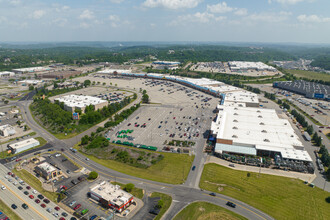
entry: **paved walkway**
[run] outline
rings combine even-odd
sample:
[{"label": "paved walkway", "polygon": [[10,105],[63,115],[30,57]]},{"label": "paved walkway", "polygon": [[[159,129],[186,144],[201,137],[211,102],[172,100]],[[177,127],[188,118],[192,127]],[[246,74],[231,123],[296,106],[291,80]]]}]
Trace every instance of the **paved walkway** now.
[{"label": "paved walkway", "polygon": [[[265,174],[274,175],[292,178],[297,178],[301,180],[311,182],[316,178],[316,174],[308,174],[296,172],[279,170],[266,168],[261,168],[261,174]],[[236,167],[231,167],[228,165],[233,163],[213,156],[208,156],[206,162],[204,163],[215,163],[232,169],[237,170],[252,172],[259,173],[260,168],[254,166],[242,165],[234,163]]]}]

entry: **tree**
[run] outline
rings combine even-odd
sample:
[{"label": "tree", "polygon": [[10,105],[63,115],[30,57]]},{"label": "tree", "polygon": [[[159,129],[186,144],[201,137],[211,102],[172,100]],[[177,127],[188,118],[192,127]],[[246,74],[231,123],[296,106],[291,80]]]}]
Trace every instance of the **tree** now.
[{"label": "tree", "polygon": [[29,88],[30,91],[34,90],[34,86],[30,85]]},{"label": "tree", "polygon": [[84,86],[87,87],[91,85],[91,81],[89,80],[85,80],[84,82]]},{"label": "tree", "polygon": [[88,179],[93,180],[97,178],[98,177],[98,173],[94,171],[91,171],[89,174]]},{"label": "tree", "polygon": [[135,185],[131,183],[129,183],[125,185],[124,190],[127,192],[132,192],[133,188],[134,190]]},{"label": "tree", "polygon": [[4,104],[8,104],[9,102],[10,101],[6,100],[5,99]]},{"label": "tree", "polygon": [[156,206],[159,210],[160,209],[164,206],[164,201],[161,199],[160,199],[157,204]]},{"label": "tree", "polygon": [[313,126],[312,125],[308,125],[307,128],[307,130],[306,130],[309,135],[312,135],[314,131],[313,128]]},{"label": "tree", "polygon": [[17,122],[18,126],[22,125],[21,124],[21,121],[19,119]]},{"label": "tree", "polygon": [[149,103],[149,96],[147,94],[143,94],[142,98],[142,102],[145,103]]}]

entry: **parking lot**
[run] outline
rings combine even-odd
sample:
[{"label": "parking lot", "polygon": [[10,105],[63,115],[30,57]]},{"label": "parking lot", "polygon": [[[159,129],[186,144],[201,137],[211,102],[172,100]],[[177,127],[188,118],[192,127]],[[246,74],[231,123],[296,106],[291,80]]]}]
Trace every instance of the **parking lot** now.
[{"label": "parking lot", "polygon": [[[161,149],[175,151],[175,147],[167,144],[173,140],[194,142],[198,140],[201,135],[206,131],[208,126],[212,119],[214,110],[218,104],[218,100],[211,96],[175,83],[164,81],[135,79],[137,83],[141,83],[142,89],[146,89],[152,102],[157,102],[153,105],[143,106],[131,115],[129,118],[107,134],[111,142],[119,140],[123,142],[127,141],[135,144],[139,144],[157,147],[159,151]],[[125,135],[118,134],[123,130],[133,131]]]}]

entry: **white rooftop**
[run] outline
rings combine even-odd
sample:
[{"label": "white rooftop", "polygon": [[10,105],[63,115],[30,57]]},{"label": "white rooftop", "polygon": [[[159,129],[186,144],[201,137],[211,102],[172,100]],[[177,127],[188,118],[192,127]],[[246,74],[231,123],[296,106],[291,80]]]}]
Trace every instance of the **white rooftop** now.
[{"label": "white rooftop", "polygon": [[227,63],[229,64],[229,65],[232,70],[250,69],[265,70],[269,70],[274,71],[277,69],[273,67],[265,64],[261,62],[254,62],[236,61],[231,61]]},{"label": "white rooftop", "polygon": [[54,99],[57,100],[60,102],[64,102],[65,105],[72,107],[85,107],[91,105],[96,105],[101,103],[105,103],[108,101],[104,100],[103,100],[97,97],[88,96],[80,95],[69,95],[61,97]]},{"label": "white rooftop", "polygon": [[212,122],[211,130],[216,134],[218,139],[233,140],[233,145],[244,146],[253,146],[257,149],[261,149],[270,151],[283,152],[282,157],[285,158],[305,160],[311,161],[310,157],[306,151],[304,151],[304,147],[299,138],[295,133],[288,120],[278,118],[278,117],[274,109],[264,109],[245,107],[222,106],[218,106],[219,112],[216,122]]},{"label": "white rooftop", "polygon": [[235,91],[227,92],[225,95],[225,104],[226,102],[247,103],[259,103],[258,95],[254,93],[248,91],[242,90],[237,90]]},{"label": "white rooftop", "polygon": [[122,73],[131,73],[131,70],[129,69],[116,69],[109,68],[102,70],[97,72],[97,73],[104,74],[115,73],[113,72]]},{"label": "white rooftop", "polygon": [[129,193],[123,190],[121,190],[119,185],[114,185],[109,182],[103,181],[101,183],[91,187],[90,190],[92,192],[97,194],[107,201],[110,201],[120,207],[124,204],[128,202],[133,196]]},{"label": "white rooftop", "polygon": [[50,70],[52,69],[48,67],[44,67],[40,66],[41,67],[33,67],[23,68],[13,69],[13,71],[29,72],[38,72],[43,71]]},{"label": "white rooftop", "polygon": [[49,162],[44,162],[40,164],[37,166],[48,173],[50,173],[56,170],[56,168],[48,163]]},{"label": "white rooftop", "polygon": [[9,145],[9,147],[13,148],[14,149],[18,149],[24,147],[28,145],[34,144],[38,145],[40,144],[39,141],[33,138],[31,138],[26,140],[25,140],[15,143]]}]

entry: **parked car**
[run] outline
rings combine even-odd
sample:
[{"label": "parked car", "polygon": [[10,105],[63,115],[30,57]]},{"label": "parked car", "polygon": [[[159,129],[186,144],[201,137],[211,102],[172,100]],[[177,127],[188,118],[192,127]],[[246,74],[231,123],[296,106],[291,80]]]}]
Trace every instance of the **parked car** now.
[{"label": "parked car", "polygon": [[51,213],[52,211],[52,209],[50,208],[45,209],[47,210],[47,212]]},{"label": "parked car", "polygon": [[48,199],[45,199],[43,200],[47,205],[50,201]]},{"label": "parked car", "polygon": [[77,201],[72,201],[69,206],[72,207],[76,202]]},{"label": "parked car", "polygon": [[29,192],[28,191],[24,191],[25,196],[26,195],[29,195]]},{"label": "parked car", "polygon": [[40,200],[39,199],[35,199],[36,204],[37,203],[40,203]]},{"label": "parked car", "polygon": [[14,209],[16,209],[18,207],[14,204],[13,204],[10,206]]},{"label": "parked car", "polygon": [[81,204],[79,204],[75,206],[74,209],[75,210],[79,209],[81,206]]},{"label": "parked car", "polygon": [[34,196],[33,195],[29,195],[30,200],[31,199],[34,199]]},{"label": "parked car", "polygon": [[60,209],[57,205],[54,209],[57,211],[61,210]]},{"label": "parked car", "polygon": [[43,202],[41,205],[42,208],[45,208],[46,206]]},{"label": "parked car", "polygon": [[30,186],[26,186],[26,189],[30,190],[32,188]]},{"label": "parked car", "polygon": [[27,204],[23,203],[22,206],[24,209],[28,209],[29,208]]},{"label": "parked car", "polygon": [[37,196],[37,197],[42,200],[43,198],[44,200],[44,196],[40,194]]}]

